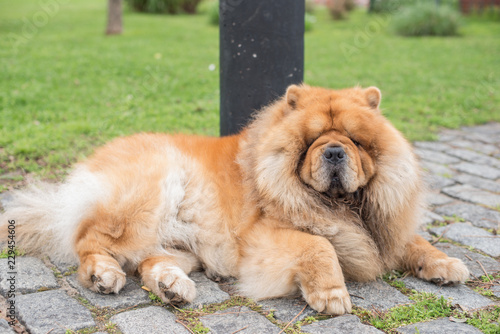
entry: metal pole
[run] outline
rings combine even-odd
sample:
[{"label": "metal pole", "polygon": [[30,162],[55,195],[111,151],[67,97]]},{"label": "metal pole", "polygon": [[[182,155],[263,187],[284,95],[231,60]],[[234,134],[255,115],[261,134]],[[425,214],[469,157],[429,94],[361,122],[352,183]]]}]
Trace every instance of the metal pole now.
[{"label": "metal pole", "polygon": [[303,79],[304,47],[304,20],[305,0],[220,0],[220,118],[220,134],[224,136],[239,132],[247,123],[252,112],[261,108],[285,93],[287,87],[291,84],[301,83]]}]

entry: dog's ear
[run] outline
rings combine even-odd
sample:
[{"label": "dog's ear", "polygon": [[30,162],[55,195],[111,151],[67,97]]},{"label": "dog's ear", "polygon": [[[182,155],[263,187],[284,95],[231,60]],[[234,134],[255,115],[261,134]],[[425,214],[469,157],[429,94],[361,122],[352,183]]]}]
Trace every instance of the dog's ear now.
[{"label": "dog's ear", "polygon": [[381,101],[381,91],[376,87],[372,86],[367,88],[364,91],[365,96],[369,106],[373,109],[378,109]]},{"label": "dog's ear", "polygon": [[287,88],[286,95],[286,100],[288,105],[292,110],[296,109],[302,88],[301,86],[296,85],[292,85]]}]

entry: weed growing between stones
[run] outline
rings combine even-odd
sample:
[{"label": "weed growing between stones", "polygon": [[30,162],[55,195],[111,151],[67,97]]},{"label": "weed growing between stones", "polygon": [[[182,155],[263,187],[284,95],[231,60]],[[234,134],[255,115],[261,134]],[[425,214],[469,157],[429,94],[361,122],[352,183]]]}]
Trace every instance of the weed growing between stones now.
[{"label": "weed growing between stones", "polygon": [[471,279],[466,282],[467,286],[468,286],[478,293],[492,300],[496,301],[500,301],[500,298],[494,295],[493,291],[491,289],[496,285],[500,285],[500,272],[490,274],[481,276],[478,278]]},{"label": "weed growing between stones", "polygon": [[[246,307],[266,317],[269,321],[283,330],[283,333],[290,334],[296,334],[301,333],[300,326],[304,321],[298,321],[290,324],[279,321],[274,317],[273,311],[265,311],[262,307],[252,300],[238,295],[234,295],[228,300],[222,303],[207,305],[199,309],[180,309],[172,305],[167,306],[172,312],[172,308],[180,323],[189,328],[193,333],[200,334],[204,334],[209,333],[209,329],[203,326],[199,318],[203,316],[212,314],[216,312],[225,310],[235,306]],[[319,319],[318,317],[314,317],[315,319]]]},{"label": "weed growing between stones", "polygon": [[[9,257],[9,250],[8,248],[4,248],[0,253],[0,258],[7,258]],[[22,250],[22,249],[15,247],[14,250],[14,255],[17,256],[23,256],[25,255],[25,251]],[[11,254],[10,254],[11,257],[13,255]]]}]

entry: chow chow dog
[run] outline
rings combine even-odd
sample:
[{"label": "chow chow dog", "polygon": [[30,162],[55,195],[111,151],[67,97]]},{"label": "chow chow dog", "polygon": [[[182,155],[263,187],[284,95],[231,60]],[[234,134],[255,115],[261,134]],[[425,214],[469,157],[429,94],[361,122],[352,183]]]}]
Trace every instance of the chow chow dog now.
[{"label": "chow chow dog", "polygon": [[187,276],[191,271],[204,268],[208,277],[237,276],[241,293],[256,300],[300,293],[311,307],[320,312],[335,314],[350,312],[351,304],[344,280],[369,281],[388,270],[399,269],[408,271],[417,277],[444,285],[464,282],[468,277],[468,269],[459,259],[448,257],[414,232],[421,216],[423,191],[418,163],[409,143],[382,115],[379,108],[382,93],[375,87],[338,90],[292,85],[283,97],[256,113],[250,124],[237,135],[219,138],[145,133],[116,139],[99,149],[85,161],[77,165],[64,183],[54,186],[42,185],[17,192],[2,216],[2,224],[15,219],[17,244],[29,253],[50,255],[51,259],[79,261],[78,278],[85,287],[100,293],[118,293],[125,283],[127,273],[137,272],[147,286],[165,302],[193,301],[196,294],[195,283]]}]

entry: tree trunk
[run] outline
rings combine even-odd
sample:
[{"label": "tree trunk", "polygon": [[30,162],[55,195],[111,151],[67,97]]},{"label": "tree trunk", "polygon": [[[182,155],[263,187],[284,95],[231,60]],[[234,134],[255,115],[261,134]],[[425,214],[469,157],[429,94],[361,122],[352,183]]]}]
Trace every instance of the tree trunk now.
[{"label": "tree trunk", "polygon": [[122,34],[122,0],[108,0],[108,19],[106,33],[108,35]]}]

